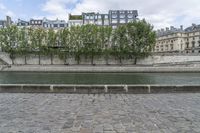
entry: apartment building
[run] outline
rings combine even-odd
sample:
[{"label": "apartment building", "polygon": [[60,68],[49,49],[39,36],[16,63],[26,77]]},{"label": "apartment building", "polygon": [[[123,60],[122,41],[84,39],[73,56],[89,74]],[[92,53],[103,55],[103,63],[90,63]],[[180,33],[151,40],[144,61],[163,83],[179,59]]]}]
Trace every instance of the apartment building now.
[{"label": "apartment building", "polygon": [[93,13],[82,13],[83,19],[83,24],[94,24],[100,26],[108,26],[109,24],[109,15],[107,14],[102,14],[91,12]]},{"label": "apartment building", "polygon": [[83,22],[82,15],[75,15],[69,14],[68,26],[70,27],[74,26],[78,26],[83,25]]},{"label": "apartment building", "polygon": [[76,24],[82,25],[90,24],[94,24],[100,26],[112,26],[114,28],[120,25],[125,24],[132,21],[136,20],[138,16],[138,14],[137,10],[111,10],[106,14],[104,14],[92,12],[86,13],[82,13],[82,15],[76,15],[80,17],[74,17],[80,19],[72,19],[73,16],[70,13],[69,16],[69,26],[71,26],[74,22],[74,26]]},{"label": "apartment building", "polygon": [[156,46],[155,44],[154,52],[159,53],[200,53],[200,25],[191,24],[193,25],[185,29],[183,29],[183,26],[180,26],[180,28],[176,28],[172,26],[169,28],[158,30],[157,33]]},{"label": "apartment building", "polygon": [[51,28],[58,29],[67,27],[67,24],[65,20],[60,20],[58,19],[54,20],[50,20],[46,18],[45,19],[44,17],[42,26],[45,28]]},{"label": "apartment building", "polygon": [[36,27],[42,27],[43,25],[43,20],[41,19],[31,19],[29,24],[31,25],[29,26]]},{"label": "apartment building", "polygon": [[118,27],[116,26],[124,24],[131,22],[131,21],[135,21],[137,19],[138,15],[138,14],[137,10],[110,10],[109,13],[110,19],[109,17],[110,25],[110,26],[114,27]]},{"label": "apartment building", "polygon": [[192,24],[193,25],[185,29],[185,42],[186,50],[185,48],[186,53],[200,53],[200,25]]},{"label": "apartment building", "polygon": [[30,25],[30,22],[29,21],[25,21],[25,20],[18,19],[17,26],[20,27],[26,27]]}]

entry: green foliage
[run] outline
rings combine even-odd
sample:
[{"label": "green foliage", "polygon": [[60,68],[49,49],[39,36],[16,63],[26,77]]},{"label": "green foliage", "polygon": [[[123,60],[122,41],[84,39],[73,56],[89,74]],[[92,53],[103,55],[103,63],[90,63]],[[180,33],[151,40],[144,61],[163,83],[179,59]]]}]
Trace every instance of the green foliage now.
[{"label": "green foliage", "polygon": [[62,29],[57,31],[50,29],[49,30],[40,28],[17,28],[16,26],[12,26],[5,28],[0,29],[0,46],[3,51],[11,53],[12,55],[15,54],[25,55],[29,53],[37,54],[42,55],[57,55],[62,59],[66,58],[70,56],[74,56],[79,64],[82,55],[91,59],[91,63],[93,64],[93,60],[95,56],[100,56],[104,55],[107,59],[110,56],[114,56],[120,60],[120,62],[125,58],[142,58],[149,55],[155,43],[155,33],[153,30],[153,26],[148,23],[144,20],[139,20],[123,25],[119,26],[115,29],[113,29],[109,26],[102,26],[90,25],[76,26],[69,28]]}]

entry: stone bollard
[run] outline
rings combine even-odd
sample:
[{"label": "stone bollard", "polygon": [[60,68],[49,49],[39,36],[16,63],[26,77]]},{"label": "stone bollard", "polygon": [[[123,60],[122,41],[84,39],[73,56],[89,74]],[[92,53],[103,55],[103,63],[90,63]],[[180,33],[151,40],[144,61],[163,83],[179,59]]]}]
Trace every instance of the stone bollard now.
[{"label": "stone bollard", "polygon": [[108,86],[106,85],[104,86],[105,92],[106,93],[108,93]]}]

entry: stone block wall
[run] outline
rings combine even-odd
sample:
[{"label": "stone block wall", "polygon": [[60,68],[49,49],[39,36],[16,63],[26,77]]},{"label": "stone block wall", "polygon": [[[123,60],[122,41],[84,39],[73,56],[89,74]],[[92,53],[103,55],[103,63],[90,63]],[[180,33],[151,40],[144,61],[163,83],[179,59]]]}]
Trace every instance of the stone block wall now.
[{"label": "stone block wall", "polygon": [[[25,60],[25,56],[15,55],[15,57],[13,61],[15,65],[25,65],[23,64],[32,65],[39,65],[39,63],[42,65],[52,65],[50,64],[57,65],[62,65],[66,64],[73,65],[77,65],[77,62],[73,56],[72,57],[68,57],[66,60],[62,59],[61,59],[57,56],[53,56],[52,60],[50,56],[40,56],[40,62],[39,60],[39,56],[37,55],[31,54],[26,56],[26,62]],[[200,62],[200,55],[164,55],[166,56],[158,55],[154,55],[143,59],[138,59],[137,64],[140,65],[147,65],[166,64],[173,64],[186,63],[190,64],[190,62],[198,62],[195,64],[199,64]],[[95,57],[93,62],[97,65],[106,65],[106,59],[103,55],[103,57]],[[108,60],[108,64],[111,65],[120,65],[120,62],[118,58],[113,57],[109,57]],[[83,55],[80,60],[80,65],[91,65],[91,58],[85,58]],[[134,63],[134,59],[123,59],[122,62],[122,64],[127,65],[133,65]],[[5,57],[9,58],[11,57],[7,56]],[[2,64],[1,61],[0,64]],[[6,56],[1,56],[4,57]]]}]

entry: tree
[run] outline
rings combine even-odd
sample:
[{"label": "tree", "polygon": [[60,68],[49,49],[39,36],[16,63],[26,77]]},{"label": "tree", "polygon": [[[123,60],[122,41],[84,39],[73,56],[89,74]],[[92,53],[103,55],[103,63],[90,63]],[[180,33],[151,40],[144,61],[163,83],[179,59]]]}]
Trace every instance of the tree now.
[{"label": "tree", "polygon": [[79,63],[80,65],[80,59],[81,59],[80,57],[82,53],[83,43],[81,34],[82,36],[81,27],[79,26],[72,26],[70,29],[70,43],[72,46],[73,55],[74,55],[78,65]]},{"label": "tree", "polygon": [[60,31],[60,40],[62,47],[63,45],[64,51],[60,51],[64,54],[64,58],[66,64],[66,62],[67,57],[68,57],[72,55],[72,47],[70,43],[70,36],[71,36],[70,32],[68,28],[66,28]]},{"label": "tree", "polygon": [[17,53],[17,54],[24,55],[25,57],[25,64],[27,64],[27,62],[26,57],[27,53],[29,53],[29,49],[27,45],[28,45],[28,37],[27,33],[28,35],[26,28],[21,28],[23,29],[19,29],[17,39],[18,40],[17,45],[17,51],[16,49]]},{"label": "tree", "polygon": [[137,64],[137,60],[138,58],[142,58],[147,56],[150,55],[151,52],[153,48],[156,41],[156,34],[153,30],[153,26],[148,23],[144,20],[137,20],[139,21],[134,21],[130,23],[128,23],[127,28],[128,42],[130,49],[130,51],[129,49],[131,55],[134,56],[135,59],[134,64]]},{"label": "tree", "polygon": [[83,50],[85,51],[83,51],[86,57],[90,57],[91,59],[91,65],[95,65],[94,62],[94,58],[96,54],[97,54],[99,50],[98,47],[99,49],[98,44],[99,44],[98,41],[97,37],[99,36],[97,36],[98,32],[98,27],[95,25],[85,25],[83,26],[82,27],[82,31],[81,29],[82,33],[83,46]]},{"label": "tree", "polygon": [[112,36],[112,28],[113,27],[109,26],[102,27],[104,26],[100,27],[99,26],[98,34],[99,44],[100,42],[99,47],[101,48],[99,48],[104,55],[105,55],[106,63],[108,66],[109,62],[108,64],[108,59],[110,52],[111,34]]},{"label": "tree", "polygon": [[56,54],[56,52],[54,48],[56,46],[57,40],[57,35],[53,29],[49,29],[47,32],[47,45],[46,54],[51,56],[51,64],[53,64],[53,54]]},{"label": "tree", "polygon": [[112,46],[113,54],[119,59],[120,63],[121,66],[122,64],[122,59],[125,55],[126,57],[127,52],[128,48],[127,50],[128,42],[127,29],[126,25],[122,25],[118,27],[117,27],[114,31],[112,39]]},{"label": "tree", "polygon": [[18,46],[17,42],[18,28],[15,26],[10,26],[8,27],[3,29],[4,37],[4,47],[7,53],[8,52],[10,53],[11,61],[12,59],[12,64],[14,64],[14,60],[13,62],[15,50],[17,49],[17,44]]},{"label": "tree", "polygon": [[34,41],[36,41],[35,45],[36,45],[35,49],[37,53],[38,51],[39,59],[39,65],[40,63],[41,54],[44,54],[45,51],[44,50],[45,44],[46,46],[45,41],[45,37],[46,35],[44,29],[40,28],[38,28],[34,30],[34,36],[36,37]]}]

